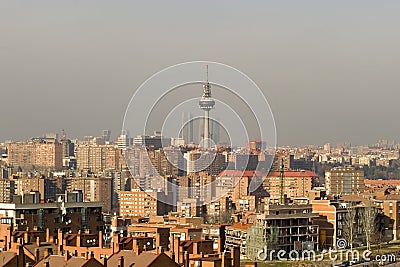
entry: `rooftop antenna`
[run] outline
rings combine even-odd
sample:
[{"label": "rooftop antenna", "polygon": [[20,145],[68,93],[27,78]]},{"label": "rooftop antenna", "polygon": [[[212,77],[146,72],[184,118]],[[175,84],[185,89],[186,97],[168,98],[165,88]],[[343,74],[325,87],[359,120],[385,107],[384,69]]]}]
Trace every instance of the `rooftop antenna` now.
[{"label": "rooftop antenna", "polygon": [[64,129],[63,128],[61,132],[61,136],[60,140],[66,140],[66,133]]},{"label": "rooftop antenna", "polygon": [[206,66],[206,82],[208,83],[209,80],[208,75],[208,63]]}]

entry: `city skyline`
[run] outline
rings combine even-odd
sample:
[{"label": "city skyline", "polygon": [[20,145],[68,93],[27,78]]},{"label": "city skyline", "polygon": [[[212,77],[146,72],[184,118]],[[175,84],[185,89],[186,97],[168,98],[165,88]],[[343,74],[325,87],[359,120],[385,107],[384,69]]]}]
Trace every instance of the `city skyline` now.
[{"label": "city skyline", "polygon": [[[399,22],[398,13],[400,2],[388,1],[383,5],[374,1],[336,3],[323,3],[316,1],[304,1],[300,3],[283,3],[259,2],[253,6],[245,3],[209,2],[183,4],[176,2],[160,3],[159,12],[147,3],[134,4],[127,2],[116,5],[102,1],[54,3],[50,1],[36,2],[28,5],[13,1],[1,1],[0,16],[2,36],[0,43],[0,69],[3,76],[0,82],[2,101],[0,108],[0,140],[17,139],[23,140],[56,129],[65,128],[70,136],[78,137],[101,131],[105,126],[115,133],[120,132],[124,112],[130,98],[137,87],[151,75],[167,66],[191,60],[206,59],[226,63],[244,72],[260,86],[269,102],[276,121],[278,145],[298,145],[331,142],[371,143],[379,139],[397,139],[400,125],[395,123],[398,89],[397,67],[399,35],[395,29]],[[204,14],[208,14],[211,20],[204,20]],[[149,19],[152,13],[155,19]]]},{"label": "city skyline", "polygon": [[379,1],[368,0],[336,1],[305,0],[301,1],[159,1],[155,2],[90,0],[56,1],[49,0],[29,1],[2,0],[0,7],[0,266],[151,267],[167,266],[182,267],[332,266],[398,266],[400,261],[400,126],[397,122],[399,91],[400,31],[400,2],[395,0]]},{"label": "city skyline", "polygon": [[[379,138],[369,143],[354,143],[344,140],[333,143],[328,140],[328,141],[321,143],[313,143],[296,145],[290,144],[277,144],[277,147],[302,147],[313,146],[324,147],[324,145],[328,144],[333,147],[346,145],[355,147],[358,146],[370,146],[386,143],[390,146],[393,145],[400,145],[400,140]],[[36,136],[31,136],[27,138],[23,139],[18,139],[14,138],[5,140],[0,139],[0,143],[15,142],[21,142],[37,138],[46,138],[46,136],[52,136],[49,138],[53,138],[56,134],[59,140],[63,133],[66,134],[66,138],[70,140],[75,140],[82,141],[89,137],[95,138],[100,137],[105,138],[102,135],[103,131],[110,131],[109,129],[104,129],[97,133],[88,133],[83,136],[72,136],[66,133],[66,129],[62,129],[59,131],[52,131],[40,134]],[[104,141],[117,144],[118,142],[118,138],[121,134],[121,131],[116,133],[111,131],[110,136]],[[178,136],[163,136],[169,138],[182,138],[181,134]],[[134,138],[140,136],[140,134],[130,134],[129,137]],[[246,143],[240,145],[237,147],[245,147]]]}]

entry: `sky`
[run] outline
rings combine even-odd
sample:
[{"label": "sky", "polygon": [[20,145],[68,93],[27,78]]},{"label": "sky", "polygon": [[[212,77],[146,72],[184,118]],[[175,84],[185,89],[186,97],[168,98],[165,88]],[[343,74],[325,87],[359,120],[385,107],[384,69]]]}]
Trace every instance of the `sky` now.
[{"label": "sky", "polygon": [[23,140],[49,132],[59,132],[64,128],[69,138],[82,138],[86,135],[100,135],[103,129],[112,129],[114,139],[121,131],[123,117],[130,99],[137,88],[153,74],[169,66],[186,61],[201,60],[220,62],[236,68],[248,75],[261,89],[269,103],[275,119],[278,145],[295,145],[349,142],[356,144],[374,143],[379,139],[399,140],[398,103],[400,96],[400,0],[376,1],[365,0],[331,1],[310,0],[298,1],[106,1],[32,1],[0,0],[0,140]]}]

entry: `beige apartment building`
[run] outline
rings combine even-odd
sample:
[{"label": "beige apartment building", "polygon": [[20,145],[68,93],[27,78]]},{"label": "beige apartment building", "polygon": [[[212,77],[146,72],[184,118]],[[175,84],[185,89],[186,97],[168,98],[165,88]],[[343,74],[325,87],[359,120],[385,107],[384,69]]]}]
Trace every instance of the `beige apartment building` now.
[{"label": "beige apartment building", "polygon": [[345,167],[338,167],[334,168],[330,171],[325,173],[325,186],[328,195],[337,195],[356,194],[363,193],[365,188],[364,181],[364,170],[357,170],[351,166],[347,166]]},{"label": "beige apartment building", "polygon": [[76,152],[77,170],[89,170],[95,173],[100,172],[106,170],[118,170],[122,167],[120,165],[124,162],[122,158],[121,150],[114,146],[110,145],[77,145],[76,148]]},{"label": "beige apartment building", "polygon": [[145,192],[138,189],[134,189],[131,191],[120,191],[120,215],[123,217],[147,217],[151,216],[164,215],[171,211],[171,206],[160,200],[165,200],[165,194],[162,192]]},{"label": "beige apartment building", "polygon": [[82,191],[83,195],[83,200],[87,202],[99,202],[103,203],[103,210],[107,212],[107,211],[111,211],[112,205],[112,178],[108,177],[74,177],[72,178],[66,178],[66,187],[67,191],[74,191],[78,190]]},{"label": "beige apartment building", "polygon": [[[291,199],[302,197],[308,197],[308,194],[311,190],[316,182],[318,176],[312,171],[307,170],[305,171],[284,171],[284,194],[286,194],[288,198],[293,198]],[[279,199],[280,191],[280,183],[281,181],[280,176],[280,172],[271,172],[268,176],[263,183],[265,190],[269,192],[271,198],[275,199]]]},{"label": "beige apartment building", "polygon": [[62,158],[63,154],[62,145],[56,140],[44,140],[38,140],[23,142],[13,142],[9,143],[7,147],[8,151],[8,160],[9,164],[15,168],[21,167],[22,169],[43,168],[54,170],[62,170]]}]

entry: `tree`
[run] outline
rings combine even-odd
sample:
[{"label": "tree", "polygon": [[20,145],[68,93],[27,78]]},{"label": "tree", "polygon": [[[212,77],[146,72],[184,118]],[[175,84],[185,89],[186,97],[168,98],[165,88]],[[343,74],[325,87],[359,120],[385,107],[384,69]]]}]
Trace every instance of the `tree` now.
[{"label": "tree", "polygon": [[371,205],[371,201],[368,201],[368,203],[364,208],[362,211],[361,216],[362,225],[364,230],[366,245],[367,243],[367,249],[370,250],[371,248],[371,243],[372,237],[375,233],[377,229],[376,225],[377,211],[375,207]]},{"label": "tree", "polygon": [[246,255],[248,259],[257,260],[261,259],[257,259],[258,253],[261,249],[263,252],[263,256],[271,260],[269,257],[269,252],[272,250],[276,250],[279,242],[279,231],[278,227],[270,225],[270,226],[265,225],[258,221],[257,220],[249,230],[248,230],[246,238]]},{"label": "tree", "polygon": [[260,260],[258,259],[257,259],[258,253],[261,249],[265,252],[263,253],[269,253],[266,251],[266,247],[269,251],[270,247],[269,249],[266,238],[266,230],[264,226],[260,223],[259,222],[255,222],[252,227],[250,227],[247,233],[246,240],[246,255],[248,259],[255,260]]},{"label": "tree", "polygon": [[349,204],[346,208],[346,213],[344,217],[343,232],[343,236],[346,240],[350,246],[351,251],[353,249],[353,245],[356,234],[356,228],[355,224],[356,214],[356,209],[354,205],[350,203]]}]

